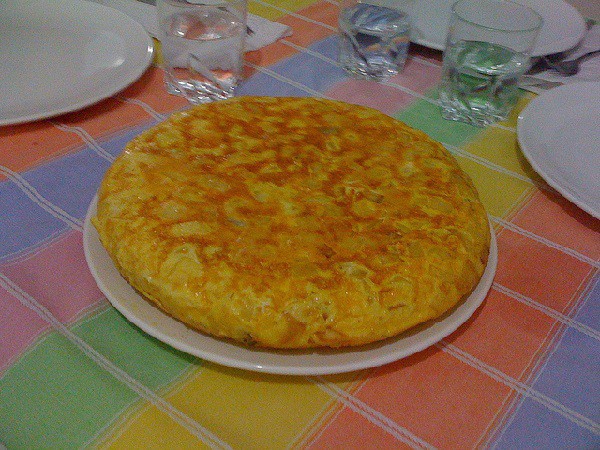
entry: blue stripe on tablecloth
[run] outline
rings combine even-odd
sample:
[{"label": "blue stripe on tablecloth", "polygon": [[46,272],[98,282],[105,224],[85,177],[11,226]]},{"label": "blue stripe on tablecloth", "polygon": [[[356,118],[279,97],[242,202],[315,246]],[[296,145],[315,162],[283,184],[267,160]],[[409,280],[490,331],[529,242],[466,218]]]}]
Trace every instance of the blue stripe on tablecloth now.
[{"label": "blue stripe on tablecloth", "polygon": [[23,174],[22,177],[33,186],[50,203],[58,206],[73,216],[83,220],[89,204],[95,193],[103,175],[111,163],[105,159],[100,157],[88,148],[80,152],[74,153],[52,161],[40,168],[34,169]]},{"label": "blue stripe on tablecloth", "polygon": [[[100,153],[108,154],[112,156],[112,160],[122,152],[128,141],[157,122],[153,121],[142,126],[125,130],[121,133],[116,134],[105,140],[96,140],[81,151],[50,162],[39,168],[28,171],[22,176],[51,203],[59,206],[70,214],[83,220],[89,205],[97,190],[104,174],[112,162]],[[94,147],[99,147],[104,151],[100,152]]]},{"label": "blue stripe on tablecloth", "polygon": [[331,59],[337,61],[338,57],[338,39],[339,39],[337,35],[333,35],[311,45],[310,49],[319,53],[326,57]]},{"label": "blue stripe on tablecloth", "polygon": [[264,73],[256,73],[249,79],[241,84],[237,91],[237,95],[269,96],[276,97],[282,97],[286,96],[295,97],[305,97],[310,96],[310,94],[283,81],[278,80]]},{"label": "blue stripe on tablecloth", "polygon": [[0,261],[22,251],[35,247],[70,228],[66,222],[34,204],[32,200],[14,183],[7,181],[0,183],[0,243]]},{"label": "blue stripe on tablecloth", "polygon": [[[338,66],[308,53],[297,53],[291,57],[269,67],[270,70],[311,90],[323,93],[336,83],[348,78],[345,72]],[[300,96],[309,96],[309,93],[285,81],[279,80],[265,73],[259,72],[243,83],[238,90],[239,95]],[[337,59],[337,37],[328,37],[311,45],[308,49],[332,59]],[[316,67],[316,70],[311,69],[310,73],[306,71],[305,67]]]},{"label": "blue stripe on tablecloth", "polygon": [[[294,57],[284,61],[271,68],[282,75],[296,82],[301,83],[309,88],[319,92],[325,92],[337,83],[348,79],[346,72],[342,69],[338,65],[307,53],[298,53]],[[308,49],[312,51],[326,56],[335,61],[337,57],[337,37],[332,36],[312,44]],[[307,71],[305,67],[312,67],[316,70]]]},{"label": "blue stripe on tablecloth", "polygon": [[577,425],[554,412],[547,409],[542,405],[530,399],[525,399],[516,415],[492,448],[500,450],[528,449],[559,450],[563,449],[567,450],[600,448],[600,438],[592,432]]},{"label": "blue stripe on tablecloth", "polygon": [[577,314],[576,319],[580,322],[588,326],[597,330],[600,328],[600,271],[597,275],[594,286],[589,293],[588,298],[583,306],[581,306]]},{"label": "blue stripe on tablecloth", "polygon": [[[156,122],[149,122],[143,126],[129,129],[103,140],[96,140],[90,145],[83,146],[81,150],[46,163],[21,174],[15,173],[7,180],[0,183],[0,241],[4,242],[0,250],[0,260],[7,259],[19,252],[29,251],[39,246],[68,229],[81,229],[89,205],[98,188],[104,173],[111,164],[105,154],[116,156],[121,153],[126,143],[142,131]],[[104,154],[100,154],[95,146],[100,146]]]},{"label": "blue stripe on tablecloth", "polygon": [[[558,413],[542,407],[539,403],[526,399],[521,403],[497,442],[497,448],[526,448],[561,449],[600,448],[600,403],[594,393],[600,389],[600,341],[596,338],[572,328],[567,328],[560,341],[543,366],[533,385],[536,390],[556,400],[561,404],[582,415],[589,423],[584,427],[566,419]],[[596,278],[595,286],[590,291],[576,318],[581,321],[587,321],[587,325],[597,330],[600,301],[600,278]]]}]

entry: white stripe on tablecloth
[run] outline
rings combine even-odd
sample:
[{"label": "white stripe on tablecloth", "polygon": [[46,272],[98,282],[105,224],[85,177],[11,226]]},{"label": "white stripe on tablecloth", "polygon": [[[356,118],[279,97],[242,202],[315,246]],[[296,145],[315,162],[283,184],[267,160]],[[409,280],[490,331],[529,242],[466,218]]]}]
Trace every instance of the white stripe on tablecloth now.
[{"label": "white stripe on tablecloth", "polygon": [[434,345],[464,363],[476,369],[520,394],[533,400],[550,410],[559,414],[571,422],[596,434],[600,434],[600,424],[599,424],[553,399],[523,383],[518,381],[499,370],[485,363],[472,355],[449,343],[443,340]]},{"label": "white stripe on tablecloth", "polygon": [[497,172],[505,174],[511,177],[532,185],[533,185],[541,190],[554,191],[553,189],[544,184],[535,182],[535,181],[521,174],[503,167],[487,159],[464,150],[459,147],[443,142],[441,143],[453,154],[464,157],[476,162]]},{"label": "white stripe on tablecloth", "polygon": [[80,127],[70,126],[53,121],[48,121],[54,126],[60,130],[66,132],[73,133],[80,137],[92,150],[107,161],[112,163],[115,159],[115,157],[101,147],[98,143],[87,131]]},{"label": "white stripe on tablecloth", "polygon": [[[285,45],[290,47],[302,53],[310,55],[336,67],[341,68],[342,66],[339,62],[311,49],[300,46],[286,39],[282,39],[280,42]],[[401,85],[388,80],[380,82],[380,84],[389,86],[413,96],[434,104],[439,104],[435,100]],[[409,59],[413,59],[422,63],[423,61],[409,56]]]},{"label": "white stripe on tablecloth", "polygon": [[15,297],[22,304],[36,313],[57,332],[64,337],[99,366],[140,396],[168,415],[175,421],[212,448],[231,448],[228,444],[197,422],[179,410],[120,368],[116,366],[109,360],[61,323],[49,310],[39,303],[35,299],[0,272],[0,285]]},{"label": "white stripe on tablecloth", "polygon": [[[505,412],[501,420],[496,423],[491,432],[487,431],[485,435],[486,439],[479,445],[484,448],[496,448],[495,444],[499,442],[516,417],[518,412],[523,404],[523,397],[513,397],[509,407],[505,408]],[[529,369],[530,376],[524,381],[529,385],[535,385],[543,370],[546,365],[558,348],[557,343],[561,341],[562,337],[568,328],[562,326],[559,331],[554,333],[549,337],[549,341],[542,354],[536,358],[534,367]],[[585,291],[578,296],[585,299],[578,303],[576,309],[571,309],[570,314],[576,315],[578,309],[584,306],[590,292],[594,287],[595,283],[582,281],[579,287],[587,283]]]},{"label": "white stripe on tablecloth", "polygon": [[266,74],[277,80],[282,81],[313,96],[328,99],[329,97],[319,92],[300,83],[296,82],[273,71],[264,67],[262,67],[246,61],[244,64],[258,71]]},{"label": "white stripe on tablecloth", "polygon": [[324,391],[355,412],[366,418],[370,422],[379,427],[393,436],[400,441],[416,449],[436,449],[434,447],[408,430],[389,418],[346,391],[318,376],[316,377],[306,377]]},{"label": "white stripe on tablecloth", "polygon": [[334,27],[307,17],[287,9],[269,3],[261,0],[253,0],[254,2],[266,7],[277,10],[277,11],[285,13],[287,15],[291,16],[309,23],[311,23],[333,31],[337,31],[337,27]]},{"label": "white stripe on tablecloth", "polygon": [[524,229],[514,224],[499,217],[490,215],[491,220],[496,223],[509,230],[543,244],[556,250],[557,250],[596,268],[600,268],[600,262],[593,259],[577,251],[551,241],[530,231]]},{"label": "white stripe on tablecloth", "polygon": [[117,95],[113,97],[122,102],[136,105],[142,107],[150,116],[159,121],[165,120],[166,116],[158,112],[148,104],[142,100],[130,98],[121,95]]},{"label": "white stripe on tablecloth", "polygon": [[600,331],[594,329],[559,312],[554,309],[539,303],[528,297],[521,294],[494,281],[492,287],[499,292],[545,314],[555,320],[586,335],[591,338],[600,341]]},{"label": "white stripe on tablecloth", "polygon": [[67,213],[67,212],[47,200],[30,184],[19,174],[4,166],[0,166],[0,173],[5,175],[20,188],[23,193],[47,212],[56,218],[67,224],[69,227],[78,231],[83,231],[83,222]]}]

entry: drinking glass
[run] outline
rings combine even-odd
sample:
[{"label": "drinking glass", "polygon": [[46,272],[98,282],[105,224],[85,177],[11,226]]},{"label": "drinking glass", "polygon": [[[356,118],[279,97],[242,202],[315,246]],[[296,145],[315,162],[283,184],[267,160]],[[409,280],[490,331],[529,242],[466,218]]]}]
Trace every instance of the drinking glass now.
[{"label": "drinking glass", "polygon": [[340,5],[339,24],[339,34],[340,38],[339,57],[342,67],[352,76],[365,79],[379,81],[385,80],[403,70],[406,61],[409,45],[411,0],[342,0]]},{"label": "drinking glass", "polygon": [[164,64],[166,89],[170,93],[185,96],[193,105],[232,97],[242,75],[244,48],[247,26],[247,0],[157,0],[158,19],[161,33],[160,37]]},{"label": "drinking glass", "polygon": [[443,57],[443,73],[439,97],[444,118],[465,122],[478,126],[484,126],[506,118],[516,103],[519,95],[518,83],[520,78],[530,67],[530,54],[542,25],[542,17],[531,8],[506,0],[459,0],[452,8],[446,45]]}]

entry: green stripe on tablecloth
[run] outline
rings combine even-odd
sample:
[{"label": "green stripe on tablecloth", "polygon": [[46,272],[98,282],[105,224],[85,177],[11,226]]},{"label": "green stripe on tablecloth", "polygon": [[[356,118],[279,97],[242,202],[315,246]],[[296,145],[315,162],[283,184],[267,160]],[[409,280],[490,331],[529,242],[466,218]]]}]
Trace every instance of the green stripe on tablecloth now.
[{"label": "green stripe on tablecloth", "polygon": [[[423,100],[418,100],[405,109],[395,114],[394,117],[406,123],[414,128],[422,130],[437,141],[453,145],[459,146],[469,141],[483,129],[459,122],[442,119],[439,106]],[[432,99],[438,96],[431,95]]]},{"label": "green stripe on tablecloth", "polygon": [[[20,445],[30,448],[67,448],[80,447],[91,440],[139,398],[132,390],[101,368],[61,335],[51,332],[43,338],[17,361],[0,380],[0,438],[8,448],[16,448]],[[126,371],[129,375],[153,390],[159,389],[174,380],[192,364],[193,358],[174,350],[151,338],[129,323],[111,307],[74,326],[73,331],[117,366]]]}]

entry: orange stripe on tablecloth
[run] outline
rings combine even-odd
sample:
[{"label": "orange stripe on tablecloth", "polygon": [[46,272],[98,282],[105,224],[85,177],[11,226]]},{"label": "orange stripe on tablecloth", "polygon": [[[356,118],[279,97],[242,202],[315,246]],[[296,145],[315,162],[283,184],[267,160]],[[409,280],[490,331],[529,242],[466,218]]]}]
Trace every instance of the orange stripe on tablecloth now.
[{"label": "orange stripe on tablecloth", "polygon": [[449,337],[445,341],[458,347],[487,364],[493,366],[507,375],[518,380],[523,380],[526,370],[537,356],[541,348],[545,346],[549,334],[557,325],[556,321],[544,313],[492,289],[488,295],[484,303],[467,323]]},{"label": "orange stripe on tablecloth", "polygon": [[[95,105],[83,110],[63,115],[53,119],[54,122],[68,126],[81,128],[94,138],[102,137],[129,127],[137,126],[156,119],[158,115],[171,113],[188,105],[187,101],[182,97],[168,94],[164,86],[163,71],[157,67],[150,67],[140,79],[118,94]],[[127,100],[135,100],[143,103],[136,104]]]},{"label": "orange stripe on tablecloth", "polygon": [[498,235],[499,258],[495,282],[528,297],[541,304],[564,314],[568,314],[572,306],[585,287],[590,278],[596,270],[591,265],[557,249],[523,235],[507,229],[501,229]]},{"label": "orange stripe on tablecloth", "polygon": [[[447,353],[435,348],[430,348],[422,352],[382,368],[354,395],[369,407],[419,438],[426,443],[435,447],[462,448],[471,448],[479,439],[511,393],[510,388],[494,380],[475,368],[460,361]],[[380,442],[387,447],[400,443],[391,433],[382,434],[383,428],[377,426],[367,413],[356,416],[356,411],[344,408],[313,442],[318,447],[335,444],[343,448],[359,446],[365,442]],[[362,442],[355,442],[355,437],[362,434]]]},{"label": "orange stripe on tablecloth", "polygon": [[63,115],[54,119],[54,122],[71,127],[78,127],[84,130],[91,136],[96,139],[106,136],[129,127],[133,127],[139,125],[152,119],[150,115],[142,108],[136,105],[120,101],[115,98],[110,98],[98,104],[80,111]]},{"label": "orange stripe on tablecloth", "polygon": [[[164,87],[162,70],[156,67],[151,67],[142,77],[115,97],[109,98],[87,108],[44,120],[20,125],[0,127],[0,164],[16,172],[23,172],[48,161],[78,150],[86,145],[77,134],[66,132],[57,128],[51,122],[82,128],[90,135],[95,138],[132,126],[138,125],[156,118],[141,106],[127,102],[127,99],[139,100],[163,115],[187,106],[187,101],[181,97],[168,94]],[[0,180],[6,178],[0,174]]]},{"label": "orange stripe on tablecloth", "polygon": [[[319,40],[323,39],[337,32],[327,27],[337,27],[338,7],[327,2],[319,2],[297,12],[297,14],[326,25],[327,26],[321,26],[294,16],[288,15],[280,18],[279,22],[290,26],[292,30],[292,35],[284,39],[302,47],[307,47]],[[246,59],[253,64],[265,67],[276,63],[297,53],[297,50],[281,42],[277,42],[257,51],[251,52],[246,55]],[[254,71],[247,67],[245,71],[245,76],[250,76]]]},{"label": "orange stripe on tablecloth", "polygon": [[548,239],[558,244],[572,249],[596,261],[600,258],[600,221],[585,212],[558,194],[547,191],[548,192],[537,192],[532,199],[513,217],[512,222],[516,225]]},{"label": "orange stripe on tablecloth", "polygon": [[[41,121],[20,125],[0,127],[0,165],[7,167],[15,172],[22,172],[80,148],[83,144],[77,136],[61,132],[48,122]],[[0,173],[0,181],[6,178]]]},{"label": "orange stripe on tablecloth", "polygon": [[[366,448],[379,449],[394,449],[398,450],[415,448],[413,446],[397,440],[395,437],[350,408],[344,407],[336,417],[335,421],[328,425],[321,434],[316,434],[307,444],[306,448],[324,448],[328,449],[361,450]],[[363,439],[357,440],[356,436],[361,436]]]},{"label": "orange stripe on tablecloth", "polygon": [[[366,369],[358,371],[315,377],[305,377],[310,381],[319,386],[323,383],[328,383],[336,386],[336,389],[342,390],[350,395],[354,395],[369,378],[368,378],[373,369]],[[315,416],[312,424],[303,431],[296,439],[292,446],[294,448],[305,448],[315,439],[333,418],[339,414],[342,406],[339,402],[332,401],[323,411],[320,415]]]},{"label": "orange stripe on tablecloth", "polygon": [[122,97],[139,100],[143,102],[160,114],[168,114],[172,112],[188,106],[187,100],[180,96],[169,94],[166,90],[164,83],[164,73],[162,69],[153,66],[148,69],[138,82],[130,86],[119,94]]}]

